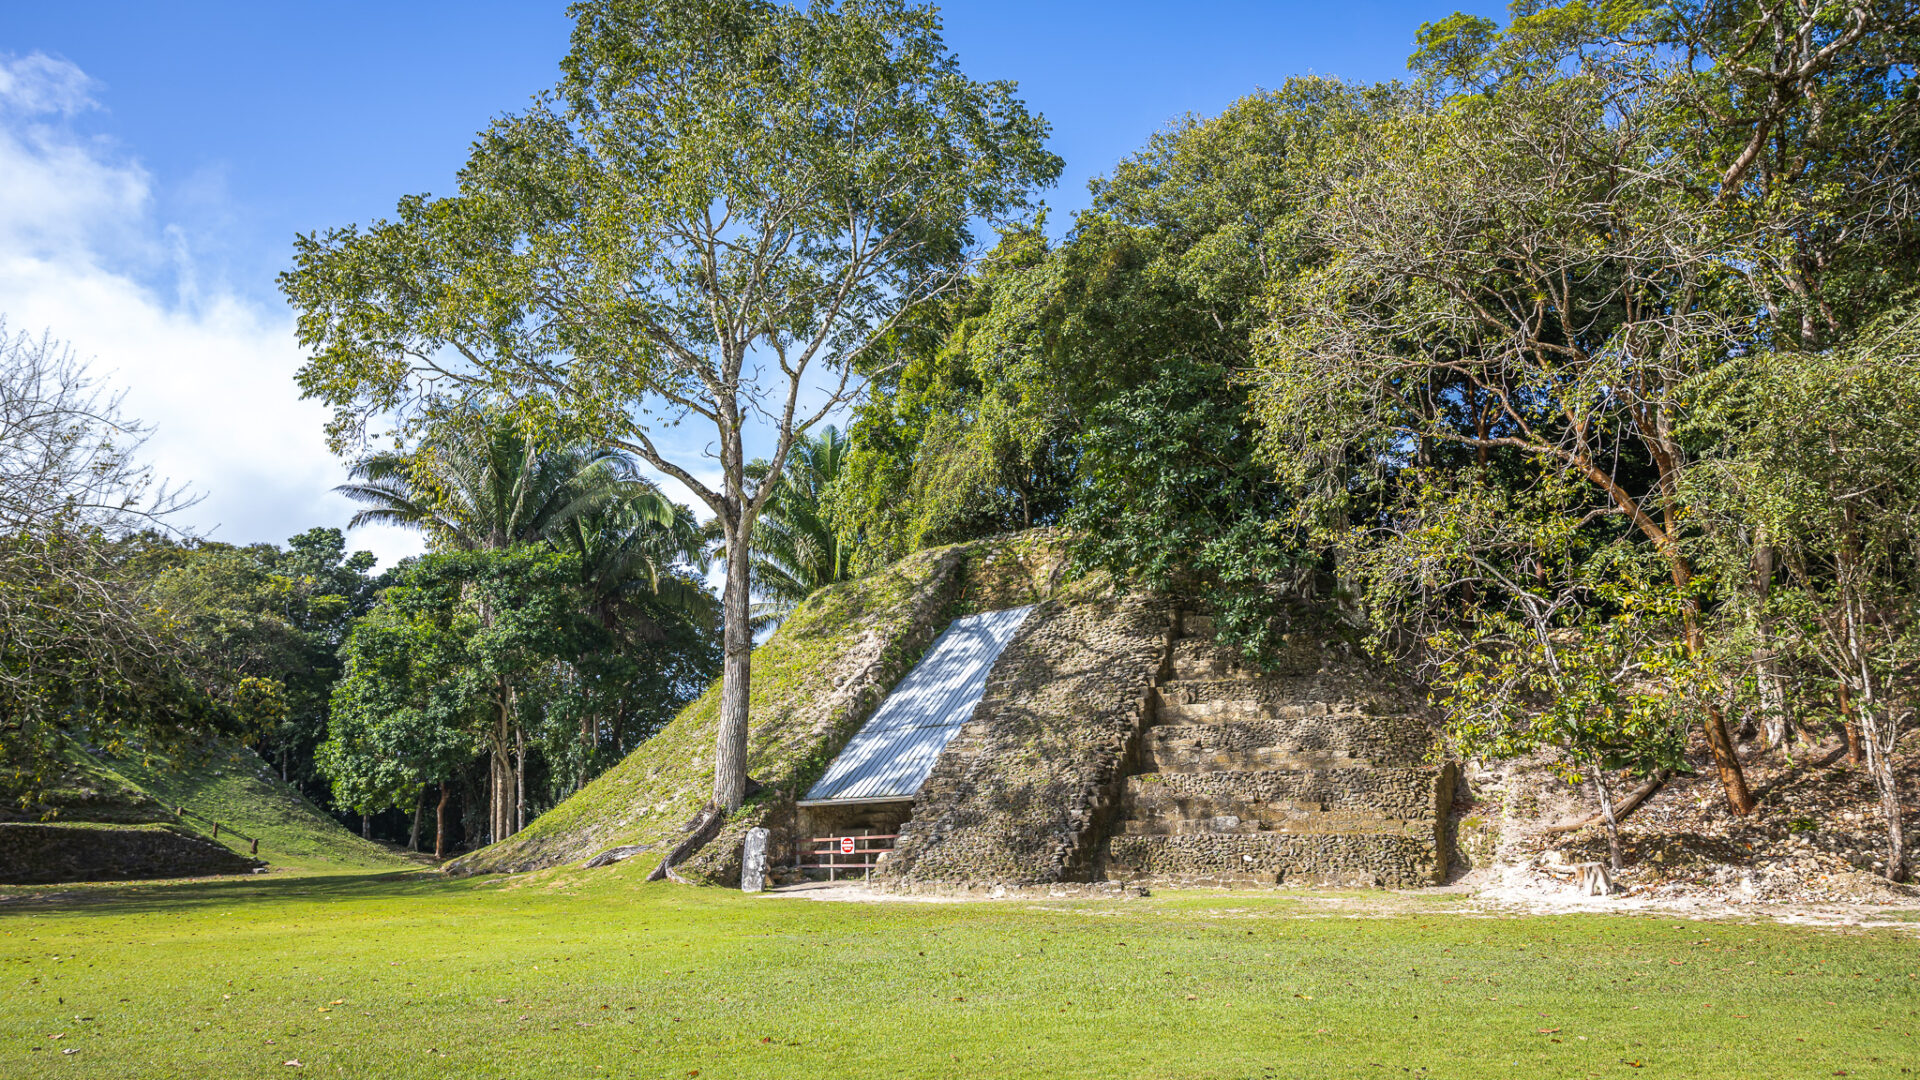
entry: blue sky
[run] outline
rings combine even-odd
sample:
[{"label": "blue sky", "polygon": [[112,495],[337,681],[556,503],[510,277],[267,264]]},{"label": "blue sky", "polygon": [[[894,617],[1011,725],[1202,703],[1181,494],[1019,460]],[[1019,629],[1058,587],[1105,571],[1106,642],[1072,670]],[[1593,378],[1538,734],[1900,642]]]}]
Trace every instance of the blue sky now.
[{"label": "blue sky", "polygon": [[[562,3],[103,3],[11,4],[0,18],[0,304],[11,332],[51,330],[128,391],[128,409],[159,428],[150,447],[161,469],[206,494],[187,524],[229,541],[278,540],[313,524],[344,525],[351,506],[327,491],[342,475],[321,444],[319,408],[299,401],[290,376],[300,360],[273,276],[286,265],[293,234],[382,216],[404,192],[447,192],[474,131],[552,82],[569,28]],[[1016,80],[1030,106],[1047,115],[1068,170],[1047,196],[1055,232],[1086,202],[1086,184],[1181,114],[1217,112],[1239,96],[1308,72],[1366,81],[1400,76],[1417,27],[1460,6],[1399,0],[1329,4],[1191,2],[1183,4],[977,1],[943,6],[947,40],[973,78]],[[388,558],[416,549],[413,537],[367,530],[353,539]],[[1467,7],[1497,17],[1497,4]]]}]

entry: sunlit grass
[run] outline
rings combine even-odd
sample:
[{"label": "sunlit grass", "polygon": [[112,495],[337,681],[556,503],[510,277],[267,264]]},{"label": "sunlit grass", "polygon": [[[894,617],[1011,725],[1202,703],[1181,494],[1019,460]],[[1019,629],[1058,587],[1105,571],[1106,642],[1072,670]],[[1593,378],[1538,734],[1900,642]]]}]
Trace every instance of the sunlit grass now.
[{"label": "sunlit grass", "polygon": [[1491,918],[1467,913],[1458,900],[1334,904],[1313,895],[1190,893],[1123,901],[839,904],[638,883],[644,868],[620,867],[581,875],[448,881],[425,875],[289,877],[117,888],[16,890],[0,908],[0,1077],[292,1076],[301,1071],[364,1077],[903,1077],[1776,1076],[1901,1076],[1920,1066],[1920,948],[1910,934],[1636,917]]}]

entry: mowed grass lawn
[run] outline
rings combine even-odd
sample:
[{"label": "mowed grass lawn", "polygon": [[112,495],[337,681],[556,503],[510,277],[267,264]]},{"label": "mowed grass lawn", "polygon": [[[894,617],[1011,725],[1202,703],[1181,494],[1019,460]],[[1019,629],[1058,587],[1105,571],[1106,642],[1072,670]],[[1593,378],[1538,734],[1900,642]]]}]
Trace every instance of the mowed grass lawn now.
[{"label": "mowed grass lawn", "polygon": [[818,1077],[1742,1077],[1909,1077],[1920,1069],[1920,944],[1901,930],[1832,931],[1774,925],[1623,916],[1485,917],[1453,898],[1340,906],[1281,894],[1168,894],[1126,901],[831,904],[638,882],[640,871],[625,867],[552,878],[443,880],[427,874],[289,876],[129,887],[18,890],[0,905],[0,1077]]}]

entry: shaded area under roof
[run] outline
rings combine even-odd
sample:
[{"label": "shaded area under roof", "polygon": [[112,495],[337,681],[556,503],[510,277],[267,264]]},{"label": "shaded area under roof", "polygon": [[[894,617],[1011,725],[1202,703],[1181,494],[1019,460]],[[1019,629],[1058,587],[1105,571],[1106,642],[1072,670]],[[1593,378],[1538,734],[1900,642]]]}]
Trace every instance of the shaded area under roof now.
[{"label": "shaded area under roof", "polygon": [[968,719],[983,696],[990,669],[1033,607],[1029,606],[964,617],[953,622],[849,742],[802,801],[806,803],[907,799],[914,796],[929,774],[942,750]]}]

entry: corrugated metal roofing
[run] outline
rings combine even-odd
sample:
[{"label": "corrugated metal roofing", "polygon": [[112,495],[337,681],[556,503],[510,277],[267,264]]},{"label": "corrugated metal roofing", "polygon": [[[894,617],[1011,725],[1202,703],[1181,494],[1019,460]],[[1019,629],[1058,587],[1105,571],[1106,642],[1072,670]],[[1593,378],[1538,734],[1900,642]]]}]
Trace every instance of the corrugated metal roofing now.
[{"label": "corrugated metal roofing", "polygon": [[983,696],[989,671],[1032,608],[1028,606],[956,619],[842,750],[821,779],[806,793],[805,802],[911,798],[928,776],[942,750],[970,716]]}]

